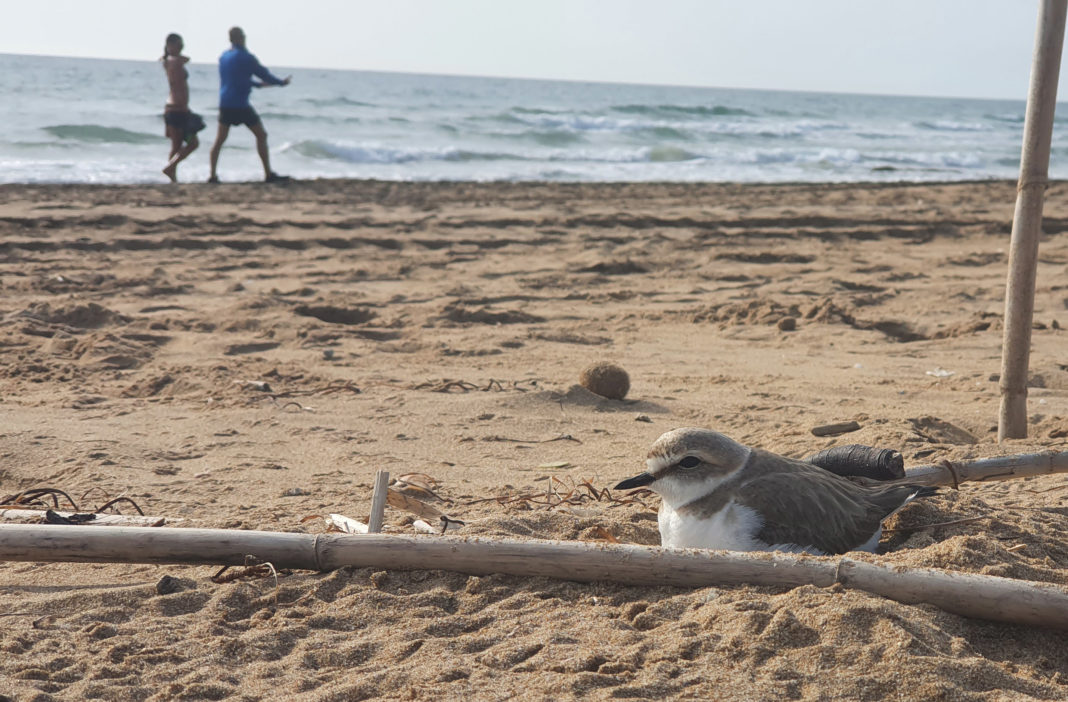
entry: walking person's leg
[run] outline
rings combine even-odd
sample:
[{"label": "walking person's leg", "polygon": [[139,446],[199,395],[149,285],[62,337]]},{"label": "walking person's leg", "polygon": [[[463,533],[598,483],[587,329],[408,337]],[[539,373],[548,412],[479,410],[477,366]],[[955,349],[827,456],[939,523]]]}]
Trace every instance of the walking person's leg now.
[{"label": "walking person's leg", "polygon": [[263,166],[265,180],[271,180],[272,174],[270,164],[267,134],[263,126],[262,122],[257,122],[256,124],[249,126],[256,139],[257,151]]},{"label": "walking person's leg", "polygon": [[167,165],[162,172],[169,177],[172,182],[177,182],[176,170],[179,163],[187,157],[199,147],[199,141],[197,136],[194,132],[190,137],[189,141],[183,146],[180,137],[176,148],[172,148],[171,157]]},{"label": "walking person's leg", "polygon": [[171,147],[167,164],[162,171],[172,182],[176,182],[176,172],[175,168],[177,164],[175,157],[181,150],[183,133],[180,128],[169,125],[166,128],[166,133],[171,143]]},{"label": "walking person's leg", "polygon": [[214,183],[218,182],[217,171],[217,163],[221,149],[228,136],[230,126],[221,121],[218,124],[217,136],[210,152],[210,174],[208,182]]},{"label": "walking person's leg", "polygon": [[181,129],[171,126],[167,126],[166,130],[166,134],[171,144],[171,148],[168,157],[168,162],[180,149],[182,144],[183,134]]}]

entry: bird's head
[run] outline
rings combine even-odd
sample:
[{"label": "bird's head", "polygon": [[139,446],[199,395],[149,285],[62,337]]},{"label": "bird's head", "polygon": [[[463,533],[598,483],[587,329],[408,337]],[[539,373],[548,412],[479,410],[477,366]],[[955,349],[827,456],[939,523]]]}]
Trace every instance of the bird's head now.
[{"label": "bird's head", "polygon": [[751,453],[751,449],[719,433],[699,428],[679,428],[661,435],[654,443],[648,455],[645,472],[616,484],[615,489],[632,489],[645,486],[658,493],[668,505],[681,506],[711,491],[717,485],[744,466]]}]

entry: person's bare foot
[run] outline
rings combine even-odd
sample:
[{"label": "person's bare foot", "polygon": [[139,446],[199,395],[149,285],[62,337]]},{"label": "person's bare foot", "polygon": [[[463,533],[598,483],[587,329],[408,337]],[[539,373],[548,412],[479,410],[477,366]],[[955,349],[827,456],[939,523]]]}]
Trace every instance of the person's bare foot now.
[{"label": "person's bare foot", "polygon": [[172,183],[177,183],[176,170],[177,164],[173,164],[175,165],[170,165],[161,170],[169,178]]}]

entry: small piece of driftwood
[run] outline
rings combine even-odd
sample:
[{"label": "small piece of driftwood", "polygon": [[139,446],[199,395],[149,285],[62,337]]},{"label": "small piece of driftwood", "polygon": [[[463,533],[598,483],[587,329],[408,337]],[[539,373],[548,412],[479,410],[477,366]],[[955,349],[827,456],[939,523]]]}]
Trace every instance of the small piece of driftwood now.
[{"label": "small piece of driftwood", "polygon": [[412,524],[412,528],[419,533],[430,534],[437,534],[441,533],[441,528],[436,529],[429,523],[421,519],[417,519]]},{"label": "small piece of driftwood", "polygon": [[1024,454],[956,462],[918,466],[907,469],[904,481],[913,484],[929,486],[956,486],[964,482],[991,482],[1068,472],[1068,451]]},{"label": "small piece of driftwood", "polygon": [[842,422],[823,425],[811,428],[811,433],[816,436],[821,437],[835,436],[860,430],[861,426],[855,421]]},{"label": "small piece of driftwood", "polygon": [[[53,510],[49,510],[59,517],[89,526],[119,525],[159,527],[166,523],[168,519],[164,517],[102,513],[81,513]],[[0,508],[0,520],[18,521],[39,520],[45,517],[46,510]],[[177,518],[169,521],[183,521]]]},{"label": "small piece of driftwood", "polygon": [[500,573],[528,577],[538,576],[585,582],[600,581],[636,585],[700,587],[736,585],[790,586],[813,585],[824,587],[838,584],[905,603],[926,603],[965,617],[1068,630],[1068,589],[1053,585],[992,576],[875,564],[851,559],[764,553],[741,553],[586,542],[500,539],[448,536],[431,539],[419,536],[374,534],[360,535],[287,533],[235,530],[31,525],[0,525],[0,560],[31,561],[154,563],[202,565],[243,565],[250,555],[280,568],[328,571],[345,566],[408,570],[439,569],[476,575]]},{"label": "small piece of driftwood", "polygon": [[387,503],[389,476],[389,472],[384,470],[379,470],[376,474],[373,487],[371,510],[368,523],[368,533],[381,533],[384,521],[384,510]]},{"label": "small piece of driftwood", "polygon": [[348,534],[367,534],[369,530],[368,525],[340,514],[330,513],[327,518],[332,525],[342,532]]}]

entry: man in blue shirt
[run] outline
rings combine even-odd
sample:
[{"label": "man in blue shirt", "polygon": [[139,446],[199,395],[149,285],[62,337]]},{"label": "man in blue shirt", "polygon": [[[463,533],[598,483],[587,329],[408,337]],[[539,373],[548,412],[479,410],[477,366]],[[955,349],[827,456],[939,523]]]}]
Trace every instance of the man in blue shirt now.
[{"label": "man in blue shirt", "polygon": [[[259,117],[248,101],[252,87],[285,86],[290,83],[291,76],[281,79],[271,74],[245,46],[245,36],[242,28],[234,27],[228,32],[232,47],[221,55],[219,62],[220,80],[220,96],[218,132],[210,153],[210,175],[208,183],[218,183],[217,166],[219,154],[232,126],[245,124],[255,136],[258,153],[263,165],[266,182],[275,182],[287,179],[273,172],[270,167],[266,132]],[[254,75],[263,82],[253,81]]]}]

